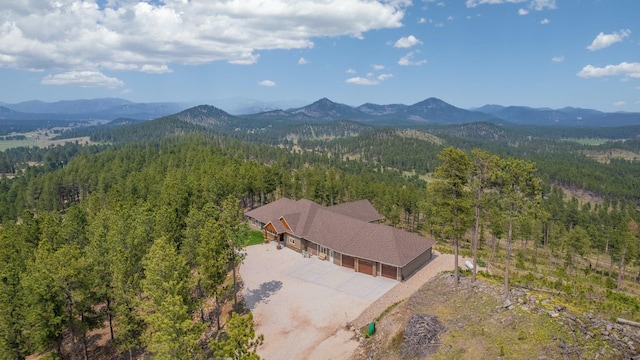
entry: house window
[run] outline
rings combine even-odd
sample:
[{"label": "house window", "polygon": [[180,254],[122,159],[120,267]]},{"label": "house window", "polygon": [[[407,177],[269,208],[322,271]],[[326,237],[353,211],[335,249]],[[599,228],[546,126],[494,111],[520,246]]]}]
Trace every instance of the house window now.
[{"label": "house window", "polygon": [[291,237],[289,237],[289,243],[291,244],[295,244],[295,238]]}]

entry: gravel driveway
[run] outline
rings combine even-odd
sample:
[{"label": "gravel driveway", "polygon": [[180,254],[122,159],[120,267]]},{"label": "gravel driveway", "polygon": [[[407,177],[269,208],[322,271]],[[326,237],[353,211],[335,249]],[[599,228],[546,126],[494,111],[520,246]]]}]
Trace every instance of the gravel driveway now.
[{"label": "gravel driveway", "polygon": [[258,352],[261,357],[267,360],[292,359],[343,359],[349,356],[357,346],[357,342],[352,340],[353,334],[345,329],[346,323],[353,320],[372,303],[399,283],[393,280],[356,273],[351,269],[343,268],[321,260],[316,257],[304,258],[298,253],[289,249],[276,250],[274,243],[246,247],[247,256],[240,268],[240,274],[244,283],[243,295],[247,307],[252,311],[256,325],[256,332],[264,335],[264,345],[259,348]]},{"label": "gravel driveway", "polygon": [[[239,271],[244,283],[243,295],[247,306],[253,313],[256,326],[256,333],[264,335],[264,343],[258,350],[259,355],[265,360],[296,359],[326,360],[333,359],[348,359],[358,346],[352,332],[346,329],[347,321],[360,326],[370,321],[392,303],[409,296],[423,284],[439,272],[453,269],[453,256],[434,253],[434,259],[403,283],[393,280],[356,273],[352,270],[340,267],[314,257],[309,259],[290,249],[277,250],[274,243],[246,247],[247,255]],[[462,257],[459,264],[465,264]]]}]

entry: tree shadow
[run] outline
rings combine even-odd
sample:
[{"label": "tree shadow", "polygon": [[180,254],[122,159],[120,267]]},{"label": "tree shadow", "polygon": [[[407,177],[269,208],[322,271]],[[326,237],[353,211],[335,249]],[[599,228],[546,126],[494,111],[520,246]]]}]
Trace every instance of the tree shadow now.
[{"label": "tree shadow", "polygon": [[253,310],[258,303],[267,303],[269,302],[268,298],[272,296],[282,288],[283,283],[281,281],[274,280],[262,283],[257,289],[248,289],[244,296],[244,300],[246,308]]}]

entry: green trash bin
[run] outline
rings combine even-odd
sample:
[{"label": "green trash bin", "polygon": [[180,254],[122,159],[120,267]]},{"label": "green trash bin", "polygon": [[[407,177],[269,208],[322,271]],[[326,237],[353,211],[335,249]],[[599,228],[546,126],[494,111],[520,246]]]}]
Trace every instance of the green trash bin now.
[{"label": "green trash bin", "polygon": [[370,336],[374,335],[375,331],[375,322],[371,322],[369,325],[368,336]]}]

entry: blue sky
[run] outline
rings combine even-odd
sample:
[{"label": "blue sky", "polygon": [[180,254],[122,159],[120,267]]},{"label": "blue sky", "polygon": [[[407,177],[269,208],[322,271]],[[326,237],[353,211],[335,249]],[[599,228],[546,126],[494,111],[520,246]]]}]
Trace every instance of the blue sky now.
[{"label": "blue sky", "polygon": [[90,1],[68,0],[18,0],[0,5],[0,102],[11,103],[35,99],[50,101],[107,97],[119,97],[138,102],[181,101],[213,104],[220,99],[243,97],[265,101],[296,100],[309,103],[323,97],[354,106],[367,102],[412,104],[433,96],[459,107],[470,108],[490,104],[559,108],[566,106],[592,108],[605,111],[640,111],[640,1],[636,0],[297,0],[170,0],[162,1],[108,0]]}]

